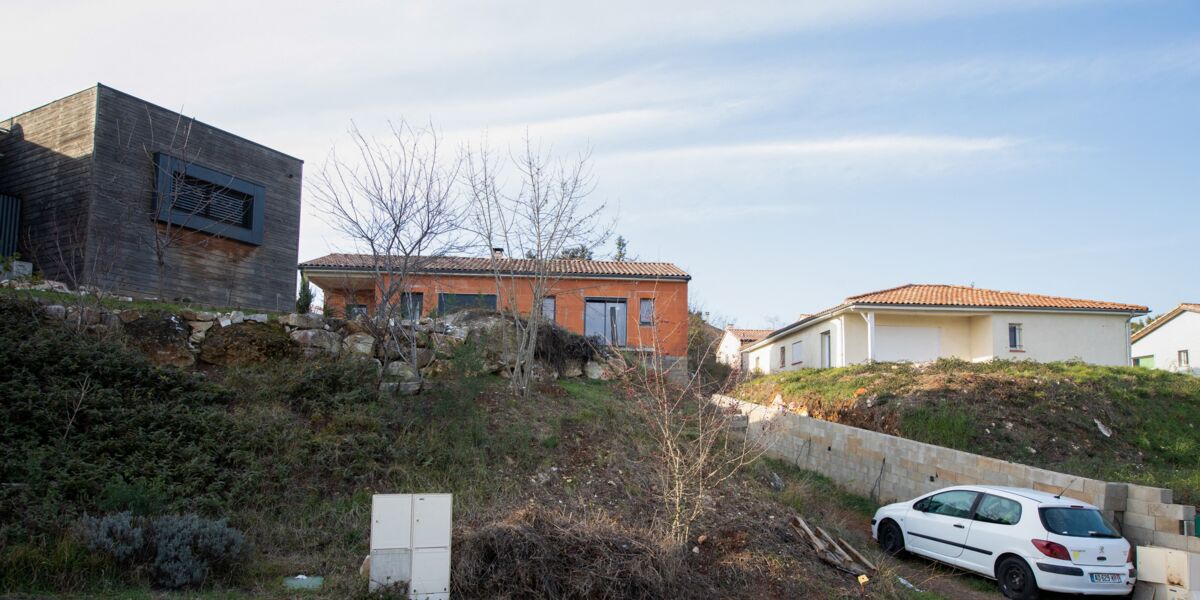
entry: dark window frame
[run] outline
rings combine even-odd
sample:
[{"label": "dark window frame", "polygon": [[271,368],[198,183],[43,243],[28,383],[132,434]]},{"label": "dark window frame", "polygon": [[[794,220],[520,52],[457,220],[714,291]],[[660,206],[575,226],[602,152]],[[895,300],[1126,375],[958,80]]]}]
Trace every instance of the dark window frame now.
[{"label": "dark window frame", "polygon": [[1021,323],[1008,323],[1008,350],[1024,350],[1024,338],[1023,327]]},{"label": "dark window frame", "polygon": [[[653,326],[656,315],[656,305],[655,298],[651,297],[647,298],[639,298],[639,313],[638,318],[640,326]],[[645,307],[649,305],[649,320],[645,320]]]},{"label": "dark window frame", "polygon": [[[155,216],[158,221],[216,236],[256,245],[263,244],[266,190],[263,185],[176,158],[164,153],[156,153],[154,162],[156,171],[154,201]],[[225,220],[215,219],[193,212],[176,210],[174,202],[170,201],[176,194],[176,184],[182,178],[188,178],[250,197],[250,208],[246,219],[241,223],[235,223]]]}]

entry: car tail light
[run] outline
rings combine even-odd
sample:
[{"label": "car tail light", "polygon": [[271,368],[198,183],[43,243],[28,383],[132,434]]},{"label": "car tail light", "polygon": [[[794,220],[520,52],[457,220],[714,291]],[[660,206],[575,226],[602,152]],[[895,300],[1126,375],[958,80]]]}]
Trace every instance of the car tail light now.
[{"label": "car tail light", "polygon": [[1133,564],[1135,559],[1134,547],[1131,543],[1127,555],[1127,563]]},{"label": "car tail light", "polygon": [[1048,557],[1063,560],[1070,560],[1069,552],[1066,547],[1058,543],[1046,540],[1041,540],[1035,539],[1030,541],[1038,550]]}]

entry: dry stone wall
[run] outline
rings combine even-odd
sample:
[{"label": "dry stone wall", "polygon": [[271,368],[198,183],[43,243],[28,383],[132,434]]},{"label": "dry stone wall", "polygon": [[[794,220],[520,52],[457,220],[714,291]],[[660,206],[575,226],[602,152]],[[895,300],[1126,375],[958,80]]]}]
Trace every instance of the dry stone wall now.
[{"label": "dry stone wall", "polygon": [[963,484],[983,484],[1029,488],[1063,494],[1100,506],[1121,528],[1123,534],[1134,543],[1200,552],[1200,538],[1194,536],[1195,507],[1173,503],[1172,490],[1119,482],[1108,482],[1065,474],[803,416],[777,407],[769,407],[715,394],[712,401],[740,415],[738,429],[766,446],[768,455],[829,477],[845,489],[886,503],[912,498],[939,488]]}]

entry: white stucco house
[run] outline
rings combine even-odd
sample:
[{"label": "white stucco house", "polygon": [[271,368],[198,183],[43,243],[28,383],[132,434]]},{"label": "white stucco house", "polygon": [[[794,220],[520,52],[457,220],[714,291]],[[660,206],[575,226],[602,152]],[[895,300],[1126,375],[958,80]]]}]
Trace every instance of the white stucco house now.
[{"label": "white stucco house", "polygon": [[745,370],[746,366],[743,362],[743,356],[741,349],[744,345],[758,341],[770,334],[773,329],[743,329],[727,326],[724,331],[716,350],[716,360],[720,363],[725,364],[736,370]]},{"label": "white stucco house", "polygon": [[1200,352],[1200,303],[1184,303],[1157,319],[1131,336],[1131,352],[1134,365],[1145,367],[1200,374],[1200,364],[1191,363],[1191,358]]},{"label": "white stucco house", "polygon": [[872,361],[931,361],[940,358],[958,358],[971,361],[999,359],[1033,360],[1043,362],[1074,359],[1098,365],[1130,365],[1129,321],[1148,312],[1146,306],[982,289],[955,285],[909,284],[846,298],[843,303],[790,324],[742,348],[743,360],[751,372],[771,373],[804,368],[836,367]]}]

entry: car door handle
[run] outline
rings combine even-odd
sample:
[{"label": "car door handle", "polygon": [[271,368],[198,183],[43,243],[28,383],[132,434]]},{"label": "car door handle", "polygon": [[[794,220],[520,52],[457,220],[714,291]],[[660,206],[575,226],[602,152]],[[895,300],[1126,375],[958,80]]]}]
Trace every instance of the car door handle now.
[{"label": "car door handle", "polygon": [[963,529],[966,527],[962,524],[954,524],[953,526],[956,528]]}]

